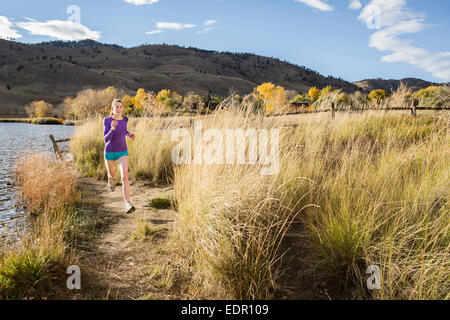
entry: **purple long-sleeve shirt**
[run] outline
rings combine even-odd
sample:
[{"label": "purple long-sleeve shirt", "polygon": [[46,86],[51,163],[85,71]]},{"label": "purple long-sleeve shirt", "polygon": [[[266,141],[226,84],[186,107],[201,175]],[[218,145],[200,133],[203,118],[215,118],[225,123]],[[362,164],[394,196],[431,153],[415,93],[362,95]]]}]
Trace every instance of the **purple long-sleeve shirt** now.
[{"label": "purple long-sleeve shirt", "polygon": [[113,119],[112,117],[108,117],[104,119],[103,126],[103,132],[104,140],[106,143],[105,152],[122,152],[127,150],[126,137],[131,134],[127,131],[127,126],[128,118],[123,116],[123,120],[119,120],[115,130],[112,130],[112,126],[111,126]]}]

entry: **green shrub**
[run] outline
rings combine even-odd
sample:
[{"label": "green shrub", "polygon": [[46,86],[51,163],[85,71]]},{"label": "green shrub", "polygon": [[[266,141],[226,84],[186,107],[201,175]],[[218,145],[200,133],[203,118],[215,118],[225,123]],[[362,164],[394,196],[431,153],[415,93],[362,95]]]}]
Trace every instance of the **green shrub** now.
[{"label": "green shrub", "polygon": [[174,198],[170,196],[160,196],[162,197],[157,197],[150,200],[149,202],[149,206],[153,208],[160,209],[165,209],[170,208],[173,202],[174,202]]},{"label": "green shrub", "polygon": [[20,299],[24,297],[31,288],[36,288],[45,282],[49,281],[54,274],[61,262],[57,253],[48,252],[46,253],[38,253],[31,250],[28,250],[19,254],[11,254],[1,260],[0,269],[0,299]]}]

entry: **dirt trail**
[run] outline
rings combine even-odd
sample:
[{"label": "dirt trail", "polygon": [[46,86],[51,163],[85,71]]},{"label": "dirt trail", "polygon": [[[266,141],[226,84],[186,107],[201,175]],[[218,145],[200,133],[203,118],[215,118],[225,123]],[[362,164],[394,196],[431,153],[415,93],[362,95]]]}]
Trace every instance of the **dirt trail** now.
[{"label": "dirt trail", "polygon": [[[167,209],[155,209],[148,206],[150,199],[172,192],[170,187],[141,182],[131,182],[131,200],[137,211],[128,215],[124,213],[124,203],[121,185],[117,185],[114,192],[106,190],[106,183],[92,178],[82,178],[80,185],[82,190],[89,193],[89,197],[94,199],[100,204],[97,209],[101,222],[107,224],[96,241],[83,250],[79,260],[82,276],[82,289],[72,298],[81,299],[170,299],[177,298],[166,295],[161,289],[154,287],[149,279],[150,270],[147,266],[157,259],[162,259],[161,246],[163,246],[174,218],[174,211]],[[142,218],[153,227],[158,229],[156,236],[148,241],[137,239],[132,239],[132,235],[137,232],[138,227],[137,220],[138,216]]]}]

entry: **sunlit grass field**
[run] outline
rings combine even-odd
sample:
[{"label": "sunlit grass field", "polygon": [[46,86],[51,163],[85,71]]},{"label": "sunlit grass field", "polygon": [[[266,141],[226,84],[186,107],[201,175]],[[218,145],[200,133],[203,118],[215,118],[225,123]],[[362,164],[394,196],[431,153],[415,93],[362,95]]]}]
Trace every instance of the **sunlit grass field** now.
[{"label": "sunlit grass field", "polygon": [[[128,143],[130,155],[130,170],[135,179],[149,179],[173,184],[176,197],[177,219],[170,237],[173,253],[185,268],[187,292],[207,298],[271,299],[281,272],[279,258],[284,253],[282,243],[286,231],[304,234],[306,252],[302,252],[301,268],[315,280],[325,282],[334,298],[383,299],[448,299],[450,283],[449,211],[448,200],[450,185],[449,113],[424,113],[415,118],[407,113],[366,112],[358,114],[338,114],[333,121],[328,114],[288,117],[297,127],[283,127],[280,136],[280,170],[276,175],[262,176],[257,165],[173,165],[169,154],[174,145],[170,135],[172,130],[186,124],[186,119],[160,119],[148,118],[130,119],[128,131],[136,133],[136,140]],[[77,166],[83,174],[104,177],[102,119],[93,119],[78,128],[71,146]],[[283,117],[269,118],[254,115],[241,109],[215,111],[211,116],[200,118],[204,129],[251,128],[279,129],[287,123]],[[381,271],[381,289],[368,291],[366,270],[369,265],[378,265]]]}]

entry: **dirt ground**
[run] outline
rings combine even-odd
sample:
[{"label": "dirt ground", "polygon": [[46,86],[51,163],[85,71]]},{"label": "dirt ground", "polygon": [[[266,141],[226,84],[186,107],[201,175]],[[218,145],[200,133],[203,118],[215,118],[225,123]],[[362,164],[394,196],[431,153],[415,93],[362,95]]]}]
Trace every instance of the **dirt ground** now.
[{"label": "dirt ground", "polygon": [[[99,205],[96,210],[103,227],[93,243],[84,246],[76,255],[81,272],[81,290],[75,290],[68,292],[66,298],[72,299],[176,299],[181,297],[171,296],[167,294],[165,289],[154,280],[154,271],[150,267],[154,261],[159,261],[169,258],[164,249],[168,232],[174,219],[174,212],[169,209],[152,209],[148,204],[150,199],[172,192],[170,187],[140,182],[131,182],[131,200],[136,209],[135,213],[124,214],[124,203],[121,185],[117,185],[114,192],[106,190],[106,183],[93,178],[81,178],[80,187],[90,199],[94,199]],[[158,231],[152,239],[133,239],[133,235],[138,231],[138,218],[144,219],[150,225]]]}]

